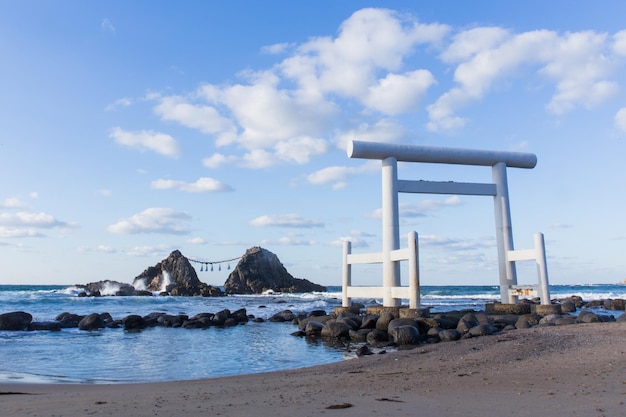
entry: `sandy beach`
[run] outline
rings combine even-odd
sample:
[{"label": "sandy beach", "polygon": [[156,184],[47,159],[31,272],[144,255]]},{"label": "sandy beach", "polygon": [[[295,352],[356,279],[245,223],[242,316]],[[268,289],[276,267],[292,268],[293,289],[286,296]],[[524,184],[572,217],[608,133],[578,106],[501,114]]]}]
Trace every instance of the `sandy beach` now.
[{"label": "sandy beach", "polygon": [[338,363],[289,371],[200,380],[162,383],[111,385],[0,384],[0,416],[81,416],[94,415],[117,416],[333,416],[497,416],[626,416],[626,323],[594,323],[520,330],[454,342],[420,345],[415,349],[348,360]]}]

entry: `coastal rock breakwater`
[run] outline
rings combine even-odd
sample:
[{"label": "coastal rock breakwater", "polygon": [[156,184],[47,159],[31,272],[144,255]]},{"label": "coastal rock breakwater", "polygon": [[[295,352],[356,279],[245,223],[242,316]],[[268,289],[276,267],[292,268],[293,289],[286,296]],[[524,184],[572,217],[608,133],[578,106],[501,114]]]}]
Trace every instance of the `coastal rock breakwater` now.
[{"label": "coastal rock breakwater", "polygon": [[161,312],[154,312],[144,316],[132,314],[116,321],[109,313],[93,313],[86,315],[79,315],[67,312],[60,313],[54,321],[34,322],[31,313],[20,311],[0,314],[0,330],[9,331],[34,331],[38,330],[57,331],[69,328],[76,328],[80,330],[90,331],[107,328],[122,328],[128,331],[136,331],[156,326],[192,329],[207,328],[215,326],[227,327],[246,323],[254,317],[247,315],[245,308],[232,312],[227,309],[214,313],[199,313],[190,317],[185,314],[172,315]]},{"label": "coastal rock breakwater", "polygon": [[[302,337],[318,337],[339,340],[352,344],[359,345],[356,351],[357,356],[372,353],[370,347],[380,348],[391,347],[402,349],[411,348],[424,343],[433,343],[455,341],[473,337],[494,335],[504,332],[533,327],[542,327],[605,322],[626,322],[626,313],[621,314],[617,319],[613,315],[599,314],[589,311],[582,311],[577,315],[559,312],[561,304],[553,304],[551,308],[537,309],[532,313],[523,312],[519,314],[510,313],[504,314],[493,313],[494,307],[488,305],[485,311],[458,311],[436,314],[431,316],[428,309],[416,310],[397,308],[374,307],[366,310],[378,311],[377,314],[360,312],[364,306],[354,306],[350,308],[337,308],[337,312],[329,314],[318,309],[305,315],[286,310],[273,316],[268,320],[278,322],[290,322],[298,326],[298,330],[291,335]],[[608,303],[596,303],[602,307]]]}]

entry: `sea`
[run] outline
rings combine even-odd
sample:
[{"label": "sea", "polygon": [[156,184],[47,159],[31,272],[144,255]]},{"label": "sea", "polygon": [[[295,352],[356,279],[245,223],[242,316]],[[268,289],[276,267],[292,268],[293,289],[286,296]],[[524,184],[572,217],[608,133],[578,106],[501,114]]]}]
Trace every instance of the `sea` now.
[{"label": "sea", "polygon": [[[266,320],[225,328],[192,329],[153,327],[137,332],[109,328],[93,331],[66,329],[59,331],[0,331],[0,382],[25,383],[106,384],[188,380],[301,368],[345,360],[346,352],[354,348],[345,343],[292,336],[298,327],[291,323],[279,323],[267,321],[273,314],[286,310],[305,312],[321,309],[331,312],[341,304],[341,287],[329,287],[327,292],[293,294],[231,295],[224,297],[184,297],[162,296],[119,297],[115,296],[79,297],[80,288],[65,285],[0,285],[0,314],[15,311],[24,311],[33,315],[33,321],[51,321],[63,311],[81,315],[109,312],[115,320],[131,314],[146,315],[152,312],[193,315],[204,312],[214,313],[226,309],[234,311],[244,307],[248,314]],[[483,310],[486,303],[500,301],[499,286],[421,286],[421,307],[430,307],[432,313],[466,309]],[[626,298],[626,285],[591,284],[587,285],[550,285],[551,298],[563,298],[576,295],[587,301],[602,299]],[[370,305],[380,304],[382,300],[355,300]],[[619,316],[620,311],[599,311],[603,314]]]}]

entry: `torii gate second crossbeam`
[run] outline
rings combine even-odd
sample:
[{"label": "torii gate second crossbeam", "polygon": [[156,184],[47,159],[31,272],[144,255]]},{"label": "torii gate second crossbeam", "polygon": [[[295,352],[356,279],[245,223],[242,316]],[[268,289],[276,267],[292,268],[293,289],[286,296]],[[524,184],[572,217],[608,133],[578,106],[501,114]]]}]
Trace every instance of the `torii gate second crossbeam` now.
[{"label": "torii gate second crossbeam", "polygon": [[[542,304],[550,304],[544,242],[542,233],[535,236],[535,250],[514,251],[506,167],[531,169],[535,167],[538,158],[533,154],[527,153],[403,145],[373,142],[351,141],[346,149],[349,158],[378,159],[382,161],[382,252],[381,256],[383,267],[383,306],[399,306],[401,299],[393,298],[393,289],[401,286],[399,262],[389,255],[399,249],[399,223],[398,192],[415,193],[493,196],[494,202],[501,298],[502,302],[515,303],[520,290],[517,286],[515,262],[522,260],[535,260],[538,266],[539,280],[538,290]],[[491,166],[493,183],[476,183],[397,180],[397,161],[411,162],[487,166]],[[348,268],[347,276],[350,276],[349,264],[344,258],[344,268]],[[344,305],[348,304],[347,292],[344,288]]]}]

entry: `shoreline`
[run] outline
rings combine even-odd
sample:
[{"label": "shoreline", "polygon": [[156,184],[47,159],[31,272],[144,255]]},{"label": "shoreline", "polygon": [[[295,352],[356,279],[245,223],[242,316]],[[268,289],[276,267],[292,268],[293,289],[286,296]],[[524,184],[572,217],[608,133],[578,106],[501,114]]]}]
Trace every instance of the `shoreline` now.
[{"label": "shoreline", "polygon": [[365,357],[330,364],[292,370],[185,381],[103,385],[0,383],[0,408],[11,416],[109,415],[148,416],[198,416],[215,415],[228,416],[255,415],[259,417],[337,415],[347,416],[380,415],[436,415],[455,416],[548,414],[558,416],[618,416],[626,408],[626,367],[623,363],[626,346],[626,322],[611,322],[530,328],[453,342],[420,345],[415,349]]}]

